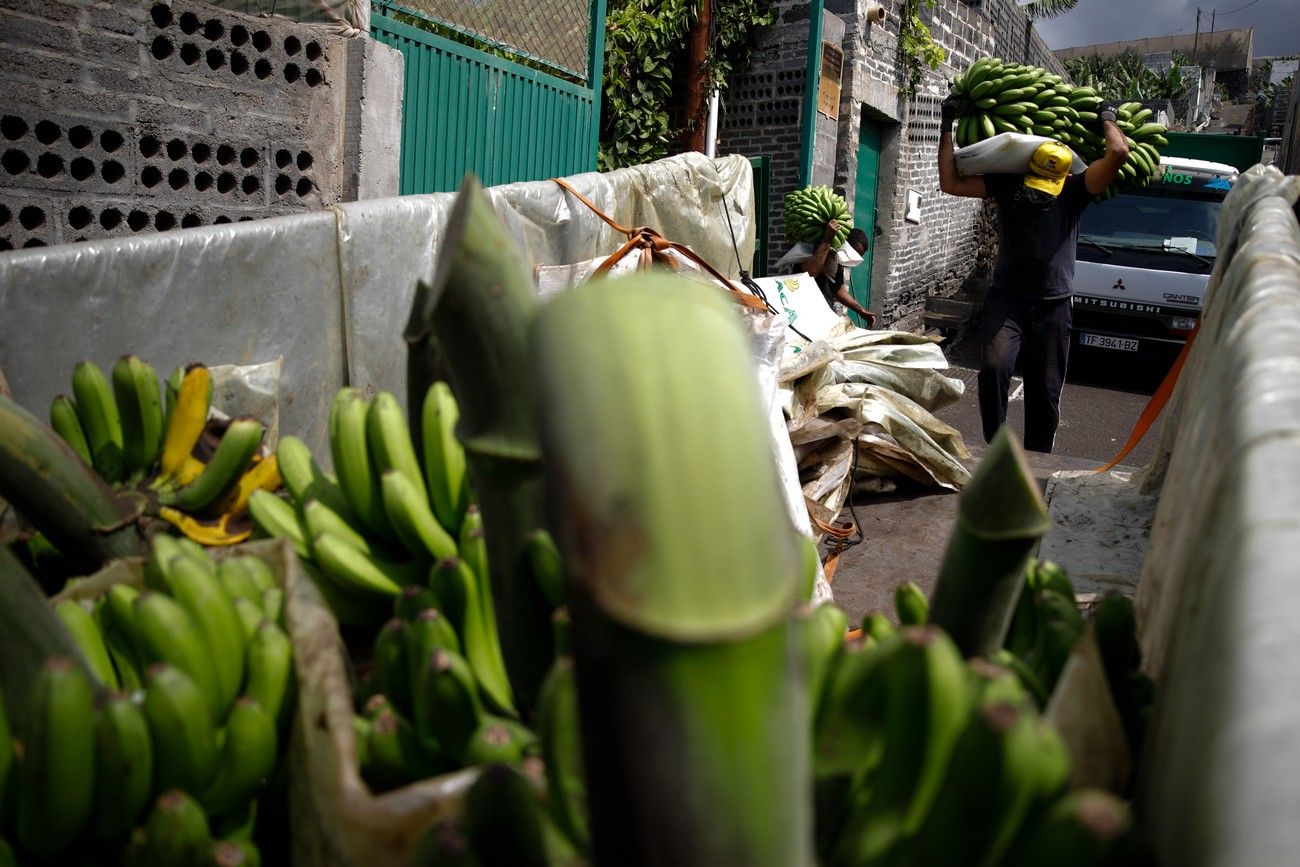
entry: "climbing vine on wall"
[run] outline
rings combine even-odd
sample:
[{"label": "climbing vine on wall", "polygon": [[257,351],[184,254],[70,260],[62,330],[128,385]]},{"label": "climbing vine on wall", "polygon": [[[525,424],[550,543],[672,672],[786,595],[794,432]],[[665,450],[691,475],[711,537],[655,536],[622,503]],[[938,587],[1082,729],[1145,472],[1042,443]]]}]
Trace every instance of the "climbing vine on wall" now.
[{"label": "climbing vine on wall", "polygon": [[901,92],[910,97],[915,96],[918,87],[924,78],[926,69],[935,70],[946,58],[946,52],[933,38],[921,15],[922,5],[927,9],[933,8],[938,0],[905,0],[900,11],[899,53],[902,76]]},{"label": "climbing vine on wall", "polygon": [[[607,11],[602,113],[598,166],[601,171],[652,161],[668,155],[670,143],[682,132],[672,126],[670,107],[675,99],[674,80],[684,65],[688,36],[697,16],[697,3],[686,0],[610,0]],[[746,63],[752,50],[754,29],[772,22],[771,0],[712,0],[714,28],[705,73],[710,84],[723,90],[733,69]]]}]

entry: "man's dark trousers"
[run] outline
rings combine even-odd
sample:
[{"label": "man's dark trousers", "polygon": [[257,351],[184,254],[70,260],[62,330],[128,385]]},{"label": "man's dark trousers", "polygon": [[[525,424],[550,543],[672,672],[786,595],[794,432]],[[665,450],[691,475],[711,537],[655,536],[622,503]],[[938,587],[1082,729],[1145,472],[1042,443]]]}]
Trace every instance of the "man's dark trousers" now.
[{"label": "man's dark trousers", "polygon": [[985,441],[989,442],[1006,419],[1010,381],[1019,357],[1024,381],[1025,413],[1024,445],[1027,450],[1051,453],[1059,420],[1059,401],[1066,374],[1070,343],[1071,301],[1069,297],[1047,300],[1036,300],[1017,297],[994,287],[990,289],[985,300],[981,324],[982,364],[978,380],[980,410]]}]

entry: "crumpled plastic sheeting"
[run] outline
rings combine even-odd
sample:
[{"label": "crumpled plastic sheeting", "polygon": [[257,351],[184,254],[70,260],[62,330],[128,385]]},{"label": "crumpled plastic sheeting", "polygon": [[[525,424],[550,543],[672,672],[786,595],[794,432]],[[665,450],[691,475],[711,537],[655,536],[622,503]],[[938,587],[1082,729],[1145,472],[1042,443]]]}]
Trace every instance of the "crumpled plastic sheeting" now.
[{"label": "crumpled plastic sheeting", "polygon": [[107,369],[119,355],[132,352],[152,364],[161,376],[174,367],[196,361],[212,364],[261,364],[283,357],[281,422],[284,429],[304,438],[318,454],[326,454],[329,400],[344,380],[345,366],[339,343],[342,328],[338,238],[335,215],[327,212],[0,253],[0,361],[18,402],[43,418],[53,397],[68,390],[74,364],[87,358]]},{"label": "crumpled plastic sheeting", "polygon": [[938,485],[955,490],[960,489],[970,478],[969,472],[959,460],[971,457],[958,431],[937,419],[922,407],[906,396],[882,387],[863,383],[839,383],[819,390],[817,394],[818,409],[823,412],[834,409],[844,410],[862,422],[866,430],[885,433],[897,444],[912,454]]},{"label": "crumpled plastic sheeting", "polygon": [[283,364],[283,357],[269,362],[251,365],[215,365],[210,368],[212,380],[212,409],[227,417],[251,416],[260,420],[266,428],[263,443],[269,452],[275,452],[279,437],[279,385]]},{"label": "crumpled plastic sheeting", "polygon": [[[455,193],[442,193],[344,204],[338,207],[346,317],[348,322],[347,347],[350,383],[368,391],[393,390],[404,403],[406,348],[400,337],[417,280],[431,281],[437,259],[439,240],[454,203]],[[745,270],[751,266],[755,232],[752,169],[746,157],[733,155],[712,159],[692,152],[645,165],[603,173],[583,173],[564,180],[623,227],[650,226],[668,239],[687,245],[726,276],[737,276],[736,257],[723,208],[724,198]],[[578,263],[611,253],[627,240],[551,180],[503,185],[486,190],[529,267]]]}]

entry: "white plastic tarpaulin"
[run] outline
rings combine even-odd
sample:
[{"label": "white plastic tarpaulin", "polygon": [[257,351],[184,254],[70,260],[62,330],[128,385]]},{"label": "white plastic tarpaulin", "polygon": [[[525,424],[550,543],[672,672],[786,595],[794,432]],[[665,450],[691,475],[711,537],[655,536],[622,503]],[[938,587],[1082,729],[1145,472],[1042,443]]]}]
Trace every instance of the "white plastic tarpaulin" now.
[{"label": "white plastic tarpaulin", "polygon": [[[53,396],[66,391],[73,365],[86,358],[107,367],[121,353],[135,353],[162,371],[193,361],[247,365],[282,359],[280,428],[303,437],[317,454],[325,455],[329,403],[337,388],[351,383],[370,392],[389,389],[405,400],[406,345],[401,338],[416,280],[431,279],[441,234],[454,200],[453,192],[348,203],[319,213],[0,253],[0,364],[19,402],[43,417]],[[750,266],[754,244],[752,170],[747,158],[735,155],[712,159],[693,153],[611,173],[585,173],[565,180],[623,226],[653,225],[666,237],[684,241],[729,277]],[[625,240],[553,182],[539,181],[489,188],[488,193],[528,262],[544,265],[578,262],[609,252]]]}]

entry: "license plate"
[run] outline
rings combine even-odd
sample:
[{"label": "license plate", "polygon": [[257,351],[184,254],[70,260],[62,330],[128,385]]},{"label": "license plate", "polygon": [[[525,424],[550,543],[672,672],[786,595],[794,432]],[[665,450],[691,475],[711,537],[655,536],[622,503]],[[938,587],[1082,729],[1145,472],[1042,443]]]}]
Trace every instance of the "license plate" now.
[{"label": "license plate", "polygon": [[1138,351],[1139,340],[1084,333],[1080,333],[1079,340],[1081,345],[1107,349],[1127,351]]}]

